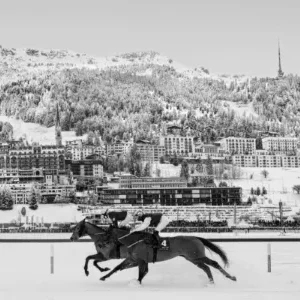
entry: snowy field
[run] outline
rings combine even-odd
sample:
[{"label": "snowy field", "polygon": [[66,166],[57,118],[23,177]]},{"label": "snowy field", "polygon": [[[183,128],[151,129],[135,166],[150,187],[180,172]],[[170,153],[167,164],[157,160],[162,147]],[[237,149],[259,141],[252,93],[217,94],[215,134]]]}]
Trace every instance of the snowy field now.
[{"label": "snowy field", "polygon": [[[30,222],[33,217],[34,222],[40,221],[43,219],[44,223],[50,223],[77,222],[83,219],[82,212],[77,210],[78,205],[72,204],[39,204],[38,210],[30,210],[28,205],[18,204],[20,205],[14,205],[13,209],[8,211],[0,211],[0,223],[9,223],[18,220],[18,217],[21,210],[24,206],[26,209],[26,217],[27,215]],[[22,216],[21,222],[25,222],[26,218]]]},{"label": "snowy field", "polygon": [[[48,128],[37,123],[25,122],[23,120],[12,117],[8,117],[0,114],[0,121],[5,122],[9,122],[13,126],[14,134],[14,139],[18,139],[25,136],[29,143],[36,142],[42,145],[56,145],[55,136],[55,126],[50,127]],[[86,135],[82,136],[76,136],[75,131],[62,131],[62,141],[64,145],[66,141],[78,139],[86,139]]]},{"label": "snowy field", "polygon": [[[99,281],[100,273],[90,264],[90,274],[87,278],[83,271],[84,258],[95,251],[93,245],[89,243],[64,243],[54,244],[54,274],[50,274],[50,244],[12,244],[0,243],[0,299],[10,300],[14,299],[46,300],[109,299],[113,300],[118,299],[165,299],[180,300],[184,298],[193,299],[265,299],[299,299],[300,293],[300,243],[272,243],[272,273],[267,273],[267,243],[261,243],[217,243],[226,251],[231,263],[227,271],[237,277],[237,282],[230,281],[216,270],[212,269],[215,285],[211,287],[207,287],[208,280],[204,272],[182,258],[177,258],[166,262],[149,265],[149,273],[145,278],[142,286],[136,286],[132,283],[137,277],[137,268],[117,273],[105,282]],[[102,266],[114,267],[120,261],[114,260],[102,264]],[[221,262],[217,257],[207,252],[208,256]]]}]

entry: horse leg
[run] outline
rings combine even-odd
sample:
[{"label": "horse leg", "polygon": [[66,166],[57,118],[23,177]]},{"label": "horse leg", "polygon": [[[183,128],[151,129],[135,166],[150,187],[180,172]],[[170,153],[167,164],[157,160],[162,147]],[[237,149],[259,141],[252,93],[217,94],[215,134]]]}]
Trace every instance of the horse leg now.
[{"label": "horse leg", "polygon": [[94,260],[94,261],[93,265],[101,272],[105,272],[110,270],[111,269],[107,267],[103,268],[102,268],[97,264],[103,260]]},{"label": "horse leg", "polygon": [[234,276],[232,276],[223,269],[219,264],[219,263],[207,257],[204,257],[200,259],[204,262],[204,263],[213,267],[217,269],[226,277],[232,280],[232,281],[236,281],[236,277]]},{"label": "horse leg", "polygon": [[138,280],[140,283],[141,284],[143,279],[148,272],[148,263],[147,263],[143,260],[139,260],[138,264],[139,268],[139,276]]},{"label": "horse leg", "polygon": [[118,271],[119,271],[130,268],[135,267],[139,264],[138,263],[137,261],[134,261],[130,258],[126,258],[123,262],[118,265],[110,272],[104,276],[99,279],[103,281],[108,278],[113,274]]},{"label": "horse leg", "polygon": [[[87,277],[89,275],[88,266],[89,261],[93,259],[96,260],[98,261],[96,262],[104,261],[106,260],[102,254],[100,253],[96,253],[98,254],[88,256],[85,261],[84,270]],[[96,267],[102,272],[107,271],[106,269],[108,268],[102,269],[101,267],[97,266]],[[95,263],[94,264],[95,266]]]},{"label": "horse leg", "polygon": [[206,273],[209,279],[210,283],[214,283],[214,281],[210,268],[200,259],[189,259],[185,258],[189,261],[194,264],[201,269]]}]

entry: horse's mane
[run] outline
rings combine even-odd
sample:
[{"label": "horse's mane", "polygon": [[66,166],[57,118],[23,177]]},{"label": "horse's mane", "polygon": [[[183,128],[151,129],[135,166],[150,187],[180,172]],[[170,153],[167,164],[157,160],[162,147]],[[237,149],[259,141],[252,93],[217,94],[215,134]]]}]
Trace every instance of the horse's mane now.
[{"label": "horse's mane", "polygon": [[109,227],[108,228],[97,226],[97,225],[92,223],[88,221],[85,222],[97,229],[100,230],[107,232]]}]

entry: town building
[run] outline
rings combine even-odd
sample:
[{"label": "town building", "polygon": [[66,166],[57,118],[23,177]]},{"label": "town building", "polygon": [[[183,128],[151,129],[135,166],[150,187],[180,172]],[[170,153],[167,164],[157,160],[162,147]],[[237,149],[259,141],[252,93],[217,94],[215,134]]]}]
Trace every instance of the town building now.
[{"label": "town building", "polygon": [[33,187],[34,186],[33,183],[12,183],[1,185],[0,184],[0,188],[5,188],[9,190],[10,190],[13,200],[14,204],[27,204]]},{"label": "town building", "polygon": [[226,137],[228,138],[221,139],[219,142],[222,148],[223,149],[228,153],[232,155],[238,154],[242,154],[251,155],[255,154],[256,146],[256,139],[254,138],[250,138],[230,137]]},{"label": "town building", "polygon": [[281,157],[282,161],[282,165],[280,165],[284,168],[299,168],[300,166],[300,156],[283,156]]},{"label": "town building", "polygon": [[262,139],[262,143],[263,149],[268,151],[269,153],[276,154],[294,154],[294,156],[297,152],[297,142],[298,142],[297,138],[281,137],[267,137]]},{"label": "town building", "polygon": [[159,146],[165,147],[165,151],[166,155],[173,155],[175,154],[179,156],[186,156],[191,155],[195,153],[195,149],[194,140],[192,136],[167,135],[165,136],[161,136],[159,139]]},{"label": "town building", "polygon": [[238,187],[230,187],[214,188],[210,187],[203,188],[196,187],[192,188],[143,188],[121,189],[102,189],[99,196],[99,201],[104,204],[112,205],[116,205],[120,204],[125,205],[165,205],[169,206],[184,205],[197,205],[201,204],[206,205],[227,205],[240,204],[242,200],[242,189]]},{"label": "town building", "polygon": [[33,168],[28,170],[14,169],[0,169],[0,184],[5,183],[22,183],[43,182],[45,177],[44,178],[43,168]]},{"label": "town building", "polygon": [[133,140],[128,141],[124,141],[118,140],[117,141],[111,144],[107,144],[107,149],[106,151],[107,155],[118,154],[122,155],[126,155],[130,150],[133,145]]},{"label": "town building", "polygon": [[264,168],[277,168],[282,166],[281,157],[280,155],[259,155],[261,156],[257,156],[257,167]]},{"label": "town building", "polygon": [[235,155],[233,156],[232,157],[232,163],[237,166],[242,167],[256,167],[257,165],[257,156],[255,155]]},{"label": "town building", "polygon": [[165,156],[166,151],[164,146],[154,145],[149,142],[150,141],[142,140],[138,140],[135,144],[137,148],[137,151],[140,153],[141,157],[141,161],[154,162],[159,162],[160,158],[164,156]]},{"label": "town building", "polygon": [[4,155],[0,155],[0,168],[12,169],[29,170],[33,168],[43,168],[44,172],[46,171],[54,173],[65,170],[65,151],[64,147],[50,146],[33,146],[29,147],[23,147],[16,149],[12,149],[8,151],[8,154]]},{"label": "town building", "polygon": [[179,187],[187,187],[187,182],[184,178],[176,177],[160,177],[156,178],[148,177],[141,177],[139,178],[135,176],[131,175],[132,176],[120,176],[120,179],[119,188],[165,188],[172,187],[172,188]]},{"label": "town building", "polygon": [[208,144],[198,143],[196,144],[195,145],[195,156],[198,157],[202,159],[207,159],[209,155],[212,159],[218,159],[223,160],[226,155],[226,150],[222,149],[219,145],[212,144]]},{"label": "town building", "polygon": [[86,159],[88,160],[79,160],[75,161],[71,160],[66,160],[67,169],[72,172],[72,174],[74,178],[79,177],[92,177],[103,178],[103,168],[102,161],[100,160],[92,160]]},{"label": "town building", "polygon": [[95,153],[95,147],[93,146],[83,145],[85,146],[74,146],[68,147],[68,153],[72,154],[71,155],[71,159],[75,161],[76,160],[83,160],[87,157]]}]

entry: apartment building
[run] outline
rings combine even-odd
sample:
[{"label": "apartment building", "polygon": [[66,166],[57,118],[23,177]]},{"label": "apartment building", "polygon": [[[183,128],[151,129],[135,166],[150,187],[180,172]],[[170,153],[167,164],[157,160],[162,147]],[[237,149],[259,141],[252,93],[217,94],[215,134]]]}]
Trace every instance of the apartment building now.
[{"label": "apartment building", "polygon": [[282,156],[282,167],[285,168],[296,168],[300,167],[300,156]]},{"label": "apartment building", "polygon": [[125,154],[129,153],[130,149],[133,145],[133,140],[129,141],[121,141],[119,140],[114,143],[110,144],[107,144],[107,149],[106,151],[107,155],[114,154],[127,155]]},{"label": "apartment building", "polygon": [[232,163],[237,166],[242,167],[256,167],[257,165],[257,156],[255,155],[235,155],[233,156],[232,157]]},{"label": "apartment building", "polygon": [[41,168],[33,168],[28,170],[12,169],[0,169],[0,183],[10,183],[15,182],[15,183],[19,182],[22,183],[37,182],[41,182],[44,180],[44,176],[43,169]]},{"label": "apartment building", "polygon": [[282,156],[278,155],[259,155],[261,156],[257,156],[257,167],[264,168],[277,168],[282,166],[282,161],[281,163]]},{"label": "apartment building", "polygon": [[103,168],[102,161],[98,160],[87,160],[69,161],[68,159],[67,164],[67,168],[72,172],[74,177],[94,177],[103,178]]},{"label": "apartment building", "polygon": [[195,149],[194,138],[190,136],[168,135],[160,137],[159,142],[159,146],[165,147],[166,155],[172,155],[176,153],[176,155],[180,156],[184,156],[191,155],[195,153]]},{"label": "apartment building", "polygon": [[9,149],[8,153],[0,156],[0,168],[12,169],[29,170],[33,168],[42,168],[45,170],[56,172],[65,170],[65,151],[64,147],[50,146],[33,146],[31,147],[24,147],[16,149]]},{"label": "apartment building", "polygon": [[219,146],[220,145],[208,144],[199,143],[195,145],[195,156],[196,156],[202,159],[207,159],[209,155],[211,158],[220,159],[224,158],[226,155],[226,151]]},{"label": "apartment building", "polygon": [[296,154],[297,150],[297,138],[281,137],[267,137],[262,139],[262,141],[263,149],[275,154]]},{"label": "apartment building", "polygon": [[256,146],[256,139],[252,138],[245,138],[233,137],[229,137],[223,139],[219,141],[220,144],[222,149],[223,149],[228,153],[233,155],[238,154],[242,154],[251,155],[255,154]]},{"label": "apartment building", "polygon": [[89,146],[85,145],[87,146],[72,146],[68,148],[68,152],[72,154],[71,155],[72,160],[81,160],[86,159],[86,157],[91,155],[94,154],[95,150],[95,147],[93,146]]},{"label": "apartment building", "polygon": [[141,160],[144,161],[155,162],[159,162],[160,158],[166,154],[165,148],[164,146],[154,145],[149,142],[149,141],[142,140],[138,140],[136,143],[137,149],[141,156]]}]

